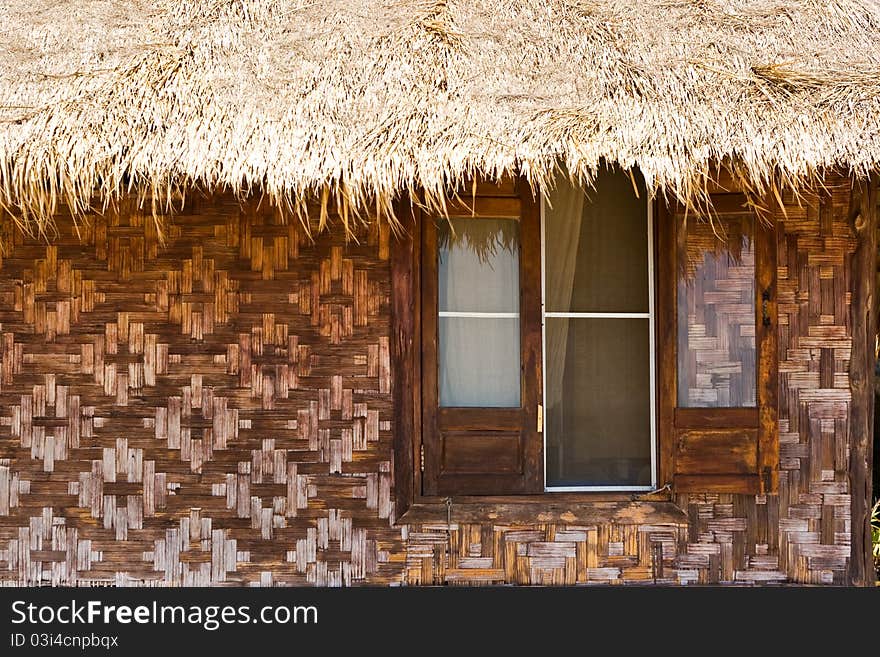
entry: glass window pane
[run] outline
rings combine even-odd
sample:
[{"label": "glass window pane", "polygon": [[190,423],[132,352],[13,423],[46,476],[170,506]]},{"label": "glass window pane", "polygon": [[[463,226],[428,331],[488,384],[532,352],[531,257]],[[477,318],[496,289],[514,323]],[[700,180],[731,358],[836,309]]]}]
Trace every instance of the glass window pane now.
[{"label": "glass window pane", "polygon": [[649,319],[549,318],[545,320],[546,342],[546,388],[547,486],[651,486]]},{"label": "glass window pane", "polygon": [[519,292],[519,221],[511,219],[454,218],[438,222],[438,301],[439,311],[438,342],[438,368],[440,405],[446,407],[519,407],[521,403]]},{"label": "glass window pane", "polygon": [[648,249],[646,193],[638,175],[639,193],[637,198],[629,173],[618,170],[602,170],[595,181],[595,189],[575,187],[562,177],[549,195],[545,207],[545,300],[547,312],[648,312]]},{"label": "glass window pane", "polygon": [[440,312],[496,312],[515,313],[519,311],[519,222],[514,219],[454,218],[438,221],[438,291]]},{"label": "glass window pane", "polygon": [[440,405],[444,407],[520,407],[520,327],[518,318],[490,318],[444,317],[439,317],[439,387]]},{"label": "glass window pane", "polygon": [[678,249],[678,406],[683,407],[754,407],[756,403],[755,294],[754,219],[752,214],[743,214],[719,216],[712,223],[689,216],[685,230],[679,230]]}]

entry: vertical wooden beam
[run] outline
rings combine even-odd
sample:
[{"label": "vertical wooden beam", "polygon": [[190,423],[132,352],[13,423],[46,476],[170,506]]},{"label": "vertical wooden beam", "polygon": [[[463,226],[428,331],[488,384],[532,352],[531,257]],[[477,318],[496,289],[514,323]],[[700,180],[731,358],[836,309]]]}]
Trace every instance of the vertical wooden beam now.
[{"label": "vertical wooden beam", "polygon": [[520,240],[521,255],[520,306],[522,330],[521,346],[523,370],[526,374],[523,384],[523,406],[527,425],[523,429],[524,443],[525,491],[542,494],[544,487],[543,426],[541,432],[537,431],[538,405],[543,403],[543,373],[541,315],[541,263],[542,253],[540,215],[540,196],[532,190],[525,178],[520,176],[515,185],[521,203]]},{"label": "vertical wooden beam", "polygon": [[438,366],[439,335],[438,316],[439,293],[438,264],[438,234],[437,225],[439,218],[435,214],[418,212],[419,232],[414,246],[417,254],[416,265],[420,282],[417,302],[419,311],[418,337],[419,355],[426,368],[418,381],[421,391],[418,401],[420,443],[419,449],[424,458],[419,475],[421,479],[421,493],[427,495],[437,495],[439,490],[441,442],[438,421],[439,395]]},{"label": "vertical wooden beam", "polygon": [[417,211],[409,203],[401,202],[394,212],[402,223],[405,232],[392,238],[390,249],[392,286],[391,339],[391,358],[393,417],[394,479],[395,515],[399,519],[412,504],[415,487],[413,479],[415,469],[414,444],[417,424],[414,391],[418,389],[416,359],[418,355],[416,348],[417,286],[418,269],[414,260],[419,252],[416,246],[418,238]]},{"label": "vertical wooden beam", "polygon": [[853,189],[850,210],[851,221],[857,240],[857,246],[851,260],[852,295],[851,299],[852,349],[850,364],[850,385],[852,397],[849,415],[850,448],[849,475],[851,498],[851,556],[849,566],[850,583],[859,586],[871,586],[875,578],[871,550],[870,512],[872,495],[873,412],[874,408],[873,374],[874,370],[874,344],[877,331],[877,303],[875,285],[878,222],[877,213],[877,177],[873,176],[869,181],[858,181]]},{"label": "vertical wooden beam", "polygon": [[756,287],[755,292],[757,316],[756,321],[758,372],[758,384],[757,397],[759,414],[758,435],[758,472],[760,491],[765,494],[778,492],[779,466],[778,393],[778,329],[777,282],[777,227],[782,218],[777,209],[771,219],[774,224],[768,225],[760,218],[756,216]]},{"label": "vertical wooden beam", "polygon": [[677,325],[677,301],[676,296],[677,280],[676,263],[677,233],[674,214],[662,198],[654,199],[655,216],[654,226],[657,248],[657,273],[655,287],[656,311],[657,379],[656,385],[658,414],[657,423],[659,454],[658,486],[674,483],[674,411],[676,404],[677,376],[676,345]]}]

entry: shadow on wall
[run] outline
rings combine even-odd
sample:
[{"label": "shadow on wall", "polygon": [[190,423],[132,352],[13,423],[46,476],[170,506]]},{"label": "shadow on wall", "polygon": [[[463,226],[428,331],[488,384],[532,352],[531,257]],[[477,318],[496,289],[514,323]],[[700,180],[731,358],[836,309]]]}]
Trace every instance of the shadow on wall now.
[{"label": "shadow on wall", "polygon": [[[880,499],[880,458],[877,457],[880,453],[880,358],[875,358],[874,401],[874,418],[872,476],[872,497],[875,509]],[[875,574],[878,585],[880,585],[880,555],[878,555],[880,538],[873,529],[879,524],[872,519],[872,532],[874,559],[876,573]],[[875,350],[875,357],[878,351]]]},{"label": "shadow on wall", "polygon": [[880,499],[880,458],[877,457],[880,452],[880,358],[876,358],[875,363],[874,396],[874,411],[873,462],[872,466],[873,476],[872,480],[873,488],[873,498],[875,501]]}]

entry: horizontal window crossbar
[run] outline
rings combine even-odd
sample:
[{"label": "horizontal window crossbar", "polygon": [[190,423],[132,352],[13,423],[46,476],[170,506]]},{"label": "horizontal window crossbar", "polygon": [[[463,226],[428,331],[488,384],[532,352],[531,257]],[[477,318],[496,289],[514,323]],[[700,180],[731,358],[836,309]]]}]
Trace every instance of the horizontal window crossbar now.
[{"label": "horizontal window crossbar", "polygon": [[651,486],[546,486],[544,492],[649,492],[655,489]]},{"label": "horizontal window crossbar", "polygon": [[622,319],[626,318],[635,319],[650,319],[651,315],[647,312],[641,313],[637,313],[619,312],[615,313],[607,312],[545,312],[543,316],[553,318],[603,318],[614,319],[618,318]]},{"label": "horizontal window crossbar", "polygon": [[448,311],[439,311],[439,317],[456,318],[519,318],[520,314],[516,312],[490,312]]}]

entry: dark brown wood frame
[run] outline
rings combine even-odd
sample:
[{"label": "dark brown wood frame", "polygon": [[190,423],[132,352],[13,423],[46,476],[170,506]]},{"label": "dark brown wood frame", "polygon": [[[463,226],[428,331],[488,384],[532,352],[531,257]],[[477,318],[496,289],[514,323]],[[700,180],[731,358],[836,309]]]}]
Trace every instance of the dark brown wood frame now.
[{"label": "dark brown wood frame", "polygon": [[875,359],[874,344],[877,335],[878,301],[876,287],[878,213],[878,177],[874,176],[868,181],[860,181],[853,189],[850,211],[850,219],[857,241],[857,247],[851,259],[852,296],[851,301],[852,350],[850,364],[850,387],[852,396],[849,415],[850,441],[849,480],[851,495],[851,553],[849,561],[849,582],[858,586],[872,586],[875,580],[871,538],[870,513],[873,490],[872,483],[874,400],[873,372]]},{"label": "dark brown wood frame", "polygon": [[[675,213],[664,204],[658,203],[655,209],[658,258],[656,282],[657,304],[658,414],[659,480],[672,486],[676,492],[764,493],[777,491],[778,485],[778,379],[776,269],[777,232],[782,224],[774,220],[772,227],[762,220],[756,220],[756,330],[758,375],[756,408],[677,408],[677,401],[677,230]],[[723,451],[734,450],[754,433],[757,466],[752,474],[731,473],[682,474],[676,464],[677,446],[689,436],[709,441]],[[741,212],[747,200],[744,194],[712,194],[713,205],[718,212]]]},{"label": "dark brown wood frame", "polygon": [[[392,247],[392,370],[394,374],[394,459],[396,512],[398,519],[405,522],[407,511],[416,504],[422,516],[427,505],[441,508],[444,497],[424,495],[420,464],[422,415],[421,338],[421,227],[426,215],[417,205],[403,201],[395,212],[405,228]],[[778,462],[775,263],[776,245],[772,229],[762,226],[766,239],[759,240],[759,258],[768,265],[759,269],[756,291],[769,290],[770,297],[767,307],[771,322],[758,357],[767,373],[759,382],[760,409],[732,409],[717,415],[692,409],[676,418],[676,408],[663,395],[663,391],[675,390],[676,368],[674,343],[669,349],[669,336],[675,336],[675,313],[662,310],[675,308],[676,286],[663,282],[660,275],[655,276],[657,349],[658,441],[658,480],[663,484],[672,484],[674,469],[674,445],[671,429],[677,420],[682,427],[707,428],[726,426],[739,415],[748,415],[758,428],[760,474],[748,479],[746,490],[753,492],[773,492],[778,484]],[[642,494],[620,493],[550,493],[480,496],[455,496],[456,503],[502,508],[511,503],[542,504],[612,503],[623,504],[636,500],[655,512],[662,512],[663,503],[672,499],[671,485],[658,493]],[[669,215],[663,202],[657,200],[654,205],[655,257],[658,272],[672,272],[675,267],[675,234],[669,230]],[[477,214],[508,213],[513,211],[502,199],[476,199]],[[723,194],[713,199],[722,211],[739,206],[743,197],[738,194]],[[716,482],[717,490],[742,493],[742,480]],[[473,205],[466,209],[453,207],[451,214],[472,212]],[[528,198],[534,208],[540,208],[531,193],[520,195]],[[756,304],[760,313],[763,299]],[[506,199],[509,204],[517,199]]]},{"label": "dark brown wood frame", "polygon": [[415,501],[421,498],[422,483],[418,457],[420,453],[421,397],[420,340],[421,328],[419,248],[420,241],[421,211],[414,203],[397,203],[395,213],[402,225],[402,231],[394,239],[391,251],[391,274],[392,278],[391,305],[391,345],[392,392],[394,403],[393,425],[394,471],[394,488],[395,510],[398,518],[406,513]]},{"label": "dark brown wood frame", "polygon": [[[415,203],[401,201],[394,210],[404,229],[393,241],[391,252],[392,284],[391,351],[395,407],[393,421],[394,439],[395,505],[397,518],[403,523],[415,512],[419,518],[434,513],[438,518],[445,517],[444,497],[424,495],[420,464],[422,415],[421,336],[421,229],[427,214]],[[591,513],[601,512],[612,518],[635,501],[645,514],[658,514],[674,522],[683,520],[681,512],[667,501],[672,497],[667,490],[657,494],[610,493],[606,492],[554,493],[478,496],[455,496],[456,508],[464,505],[484,511],[488,508],[500,510],[513,503],[532,509],[538,507],[546,510],[549,505],[567,505],[568,510],[578,510],[572,504],[590,504]],[[529,211],[540,212],[540,205],[523,180],[519,184],[519,199],[482,198],[468,199],[468,204],[451,204],[450,214],[508,215],[513,212]],[[539,234],[535,236],[534,244],[539,244]]]},{"label": "dark brown wood frame", "polygon": [[[542,434],[537,427],[542,384],[540,288],[541,284],[540,223],[539,209],[526,182],[520,179],[515,184],[516,197],[483,199],[482,207],[467,208],[461,213],[454,207],[450,215],[498,217],[507,215],[518,220],[520,232],[519,249],[520,280],[519,284],[521,375],[521,404],[515,408],[466,408],[440,407],[436,367],[428,371],[426,363],[436,363],[438,358],[437,271],[438,262],[437,225],[433,216],[421,223],[421,271],[422,437],[423,441],[422,490],[429,495],[521,494],[542,492]],[[487,199],[506,207],[488,207]]]}]

